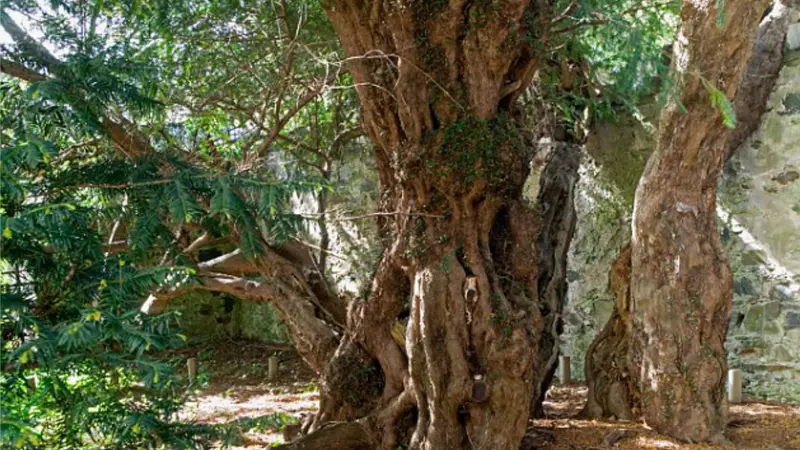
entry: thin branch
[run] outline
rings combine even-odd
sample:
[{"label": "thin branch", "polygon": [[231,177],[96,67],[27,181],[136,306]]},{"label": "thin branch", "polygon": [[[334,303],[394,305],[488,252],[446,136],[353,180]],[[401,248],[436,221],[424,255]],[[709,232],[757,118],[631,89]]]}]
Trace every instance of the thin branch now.
[{"label": "thin branch", "polygon": [[280,132],[293,117],[309,103],[328,89],[329,84],[338,78],[339,73],[330,74],[320,82],[316,89],[311,90],[301,97],[295,105],[288,111],[284,114],[282,118],[275,123],[270,134],[260,145],[256,153],[257,156],[262,156],[266,151],[278,137]]},{"label": "thin branch", "polygon": [[330,162],[328,156],[321,152],[319,148],[316,148],[300,141],[298,141],[287,136],[282,134],[278,134],[278,139],[284,141],[315,155],[322,160],[326,162]]},{"label": "thin branch", "polygon": [[[375,212],[361,215],[329,219],[329,221],[335,222],[356,221],[375,217],[398,216],[425,217],[438,218],[445,218],[446,216],[442,215],[423,213],[393,212]],[[308,219],[315,219],[319,218],[320,214],[302,214],[301,217]]]},{"label": "thin branch", "polygon": [[297,242],[307,247],[318,251],[323,252],[340,260],[348,262],[349,258],[343,255],[327,250],[315,245],[308,242],[304,241],[298,239]]},{"label": "thin branch", "polygon": [[181,252],[184,254],[190,254],[196,251],[211,240],[210,234],[208,232],[204,232],[201,236],[196,239],[188,246]]},{"label": "thin branch", "polygon": [[330,146],[329,158],[334,159],[338,159],[342,147],[348,142],[364,135],[363,131],[360,126],[356,126],[343,131],[334,138]]},{"label": "thin branch", "polygon": [[550,25],[554,25],[566,19],[575,9],[578,5],[578,2],[572,1],[563,12],[554,18],[550,23]]},{"label": "thin branch", "polygon": [[[624,16],[634,14],[640,11],[650,9],[662,9],[677,4],[676,0],[669,0],[662,2],[657,2],[653,4],[646,4],[646,0],[640,0],[640,1],[627,8],[619,13],[615,14],[616,17]],[[551,31],[551,35],[567,33],[583,27],[594,26],[606,24],[612,21],[608,17],[604,17],[594,11],[595,19],[593,20],[587,20],[579,21],[569,26]],[[562,21],[567,17],[559,17],[557,20],[552,22],[554,24]]]},{"label": "thin branch", "polygon": [[[380,50],[371,50],[363,55],[348,57],[341,61],[344,63],[352,60],[363,59],[384,59],[388,61],[396,68],[396,66],[392,63],[390,58],[396,58],[401,61],[402,61],[418,71],[438,88],[458,107],[463,111],[467,110],[461,103],[456,100],[454,96],[437,81],[433,76],[409,60],[404,58],[398,54],[388,54]],[[370,83],[359,83],[355,85],[367,85]]]},{"label": "thin branch", "polygon": [[210,271],[220,273],[240,275],[253,274],[258,273],[257,268],[243,256],[239,248],[233,251],[213,259],[199,263],[197,268],[203,271]]},{"label": "thin branch", "polygon": [[132,188],[167,184],[173,182],[173,179],[163,179],[159,180],[156,180],[138,183],[110,184],[92,184],[92,183],[72,185],[63,187],[50,192],[50,194],[56,194],[65,191],[75,189],[89,188],[112,189],[132,189]]}]

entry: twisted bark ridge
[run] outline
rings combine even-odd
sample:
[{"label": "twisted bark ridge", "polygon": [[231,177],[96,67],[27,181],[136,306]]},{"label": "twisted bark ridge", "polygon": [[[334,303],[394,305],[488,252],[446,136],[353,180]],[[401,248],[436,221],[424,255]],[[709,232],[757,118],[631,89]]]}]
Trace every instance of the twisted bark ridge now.
[{"label": "twisted bark ridge", "polygon": [[[313,426],[323,432],[327,421],[359,421],[373,448],[393,448],[402,441],[414,449],[466,448],[516,449],[524,435],[533,393],[537,389],[541,334],[551,312],[539,300],[539,234],[543,216],[522,198],[522,187],[528,175],[535,146],[522,130],[512,105],[531,80],[536,66],[533,47],[544,39],[549,18],[546,2],[390,1],[341,0],[323,4],[347,54],[347,63],[359,95],[364,129],[374,143],[384,210],[401,212],[383,221],[383,234],[390,242],[379,264],[369,297],[351,304],[345,334],[333,359],[326,365],[320,414]],[[397,321],[406,322],[404,340],[393,338],[392,329]],[[564,197],[553,196],[549,214],[563,206]],[[363,370],[353,370],[353,361],[359,361]]]},{"label": "twisted bark ridge", "polygon": [[737,0],[716,3],[706,0],[685,0],[680,9],[681,25],[674,51],[673,69],[678,89],[677,96],[685,111],[673,100],[662,113],[657,148],[648,163],[637,190],[635,199],[632,249],[631,302],[632,326],[631,369],[638,371],[644,419],[656,430],[686,441],[706,441],[720,436],[726,425],[726,407],[724,389],[727,361],[724,344],[732,303],[732,275],[717,231],[716,214],[717,181],[722,169],[727,133],[712,95],[714,86],[731,99],[737,92],[767,1]]},{"label": "twisted bark ridge", "polygon": [[542,405],[547,391],[551,385],[557,366],[559,351],[559,338],[563,330],[563,319],[562,315],[565,304],[568,284],[566,277],[568,251],[574,234],[577,218],[573,200],[577,181],[581,155],[580,147],[573,144],[558,143],[553,146],[539,151],[548,151],[546,162],[540,176],[540,184],[536,202],[536,206],[541,214],[541,227],[538,239],[539,256],[538,279],[538,288],[539,302],[543,318],[543,333],[541,337],[540,351],[536,358],[536,383],[531,410],[533,417],[543,417]]},{"label": "twisted bark ridge", "polygon": [[640,409],[638,390],[637,372],[630,369],[629,353],[632,327],[630,296],[631,258],[631,246],[628,245],[621,250],[619,255],[612,265],[609,275],[609,290],[614,294],[616,301],[612,314],[606,325],[587,350],[585,361],[585,377],[589,389],[587,402],[580,415],[585,418],[600,418],[613,417],[624,420],[630,420],[637,416]]}]

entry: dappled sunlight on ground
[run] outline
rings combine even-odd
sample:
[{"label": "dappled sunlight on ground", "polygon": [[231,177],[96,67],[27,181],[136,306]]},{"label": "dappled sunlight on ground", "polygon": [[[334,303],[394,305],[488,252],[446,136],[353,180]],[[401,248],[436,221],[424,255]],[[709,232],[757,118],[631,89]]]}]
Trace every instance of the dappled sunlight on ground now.
[{"label": "dappled sunlight on ground", "polygon": [[626,450],[643,449],[728,450],[736,449],[759,450],[800,450],[800,407],[752,402],[731,406],[729,416],[729,427],[725,435],[731,442],[718,445],[693,445],[683,444],[648,429],[641,421],[581,420],[573,418],[582,408],[588,390],[582,386],[554,386],[549,393],[545,405],[547,418],[534,420],[533,425],[538,433],[539,440],[537,448],[551,450],[585,450],[616,449]]},{"label": "dappled sunlight on ground", "polygon": [[[279,378],[271,382],[264,381],[265,375],[262,365],[267,360],[262,351],[243,352],[222,348],[200,361],[208,376],[208,381],[189,401],[181,414],[181,418],[215,425],[232,426],[239,431],[238,439],[230,449],[266,449],[275,444],[283,442],[281,427],[289,421],[296,422],[315,413],[320,397],[312,374],[296,356],[285,354],[281,356],[282,361]],[[631,450],[654,449],[717,450],[800,450],[800,406],[792,406],[754,402],[730,406],[728,437],[730,443],[720,445],[692,445],[682,444],[649,430],[641,421],[585,420],[573,419],[583,406],[588,391],[583,385],[554,386],[548,394],[545,404],[546,417],[533,421],[523,444],[522,449],[563,450],[600,450],[610,449]]]},{"label": "dappled sunlight on ground", "polygon": [[250,387],[244,388],[245,392],[238,392],[234,389],[229,393],[207,395],[199,394],[194,401],[188,403],[184,410],[184,415],[202,423],[220,423],[245,417],[253,417],[281,413],[296,417],[302,414],[309,414],[316,410],[319,399],[318,391],[302,392],[305,387],[301,386],[295,392],[281,392],[274,394],[257,393],[259,387]]},{"label": "dappled sunlight on ground", "polygon": [[286,352],[282,353],[278,378],[273,381],[266,381],[267,359],[271,353],[254,345],[244,348],[235,343],[208,349],[194,349],[183,356],[188,357],[194,356],[200,359],[200,387],[185,405],[179,416],[183,420],[213,425],[228,426],[236,430],[238,435],[229,448],[235,450],[246,449],[250,450],[270,448],[273,444],[284,442],[281,427],[287,422],[297,422],[315,413],[318,407],[319,395],[314,379],[314,375],[296,355]]}]

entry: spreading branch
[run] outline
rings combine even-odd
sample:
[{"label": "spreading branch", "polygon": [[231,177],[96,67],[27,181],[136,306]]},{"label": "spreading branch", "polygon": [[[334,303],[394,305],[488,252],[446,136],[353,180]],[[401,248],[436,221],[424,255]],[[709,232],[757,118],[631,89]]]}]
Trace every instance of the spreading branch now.
[{"label": "spreading branch", "polygon": [[[24,31],[4,10],[0,8],[0,25],[11,37],[23,53],[37,62],[49,73],[57,77],[63,73],[66,65],[56,57],[41,44]],[[104,113],[98,113],[99,121],[105,131],[112,140],[119,151],[129,158],[138,159],[151,152],[151,148],[146,139],[139,135],[133,123],[123,117],[119,117],[114,120]],[[0,65],[1,72],[29,82],[40,82],[48,80],[49,76],[27,68],[19,63],[4,59]]]}]

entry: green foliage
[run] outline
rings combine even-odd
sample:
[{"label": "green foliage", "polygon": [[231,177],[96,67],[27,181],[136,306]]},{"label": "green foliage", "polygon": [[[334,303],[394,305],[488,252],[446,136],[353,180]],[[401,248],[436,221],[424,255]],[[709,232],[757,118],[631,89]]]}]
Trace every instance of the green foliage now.
[{"label": "green foliage", "polygon": [[702,83],[709,93],[711,98],[711,105],[721,113],[723,125],[727,128],[734,129],[737,124],[737,118],[735,110],[731,102],[723,92],[706,79],[701,77]]},{"label": "green foliage", "polygon": [[[312,197],[330,186],[319,169],[326,163],[324,154],[306,149],[328,149],[344,128],[355,124],[353,93],[341,91],[322,94],[300,109],[293,103],[331,70],[321,62],[336,46],[319,4],[249,4],[224,1],[50,2],[48,8],[22,0],[4,3],[2,14],[12,9],[29,17],[33,36],[43,36],[60,61],[23,45],[7,45],[3,56],[48,79],[30,84],[0,74],[0,265],[2,273],[2,363],[0,412],[2,448],[204,448],[211,440],[226,439],[227,431],[178,422],[176,415],[186,397],[186,388],[160,353],[184,344],[176,312],[153,317],[138,312],[149,294],[199,284],[198,256],[183,251],[206,233],[216,254],[238,248],[250,258],[305,231],[305,220],[290,207],[296,197]],[[123,143],[139,146],[140,154],[130,154],[107,123],[118,123]]]},{"label": "green foliage", "polygon": [[[673,41],[677,26],[678,1],[647,1],[627,0],[623,1],[585,0],[574,2],[565,0],[557,3],[555,10],[567,12],[553,28],[548,58],[539,73],[541,83],[537,89],[537,95],[550,107],[555,107],[560,122],[572,128],[595,118],[613,120],[621,108],[635,113],[642,99],[660,91],[665,93],[670,82],[668,75],[669,62],[665,57],[665,49]],[[571,77],[573,82],[564,82]]]}]

